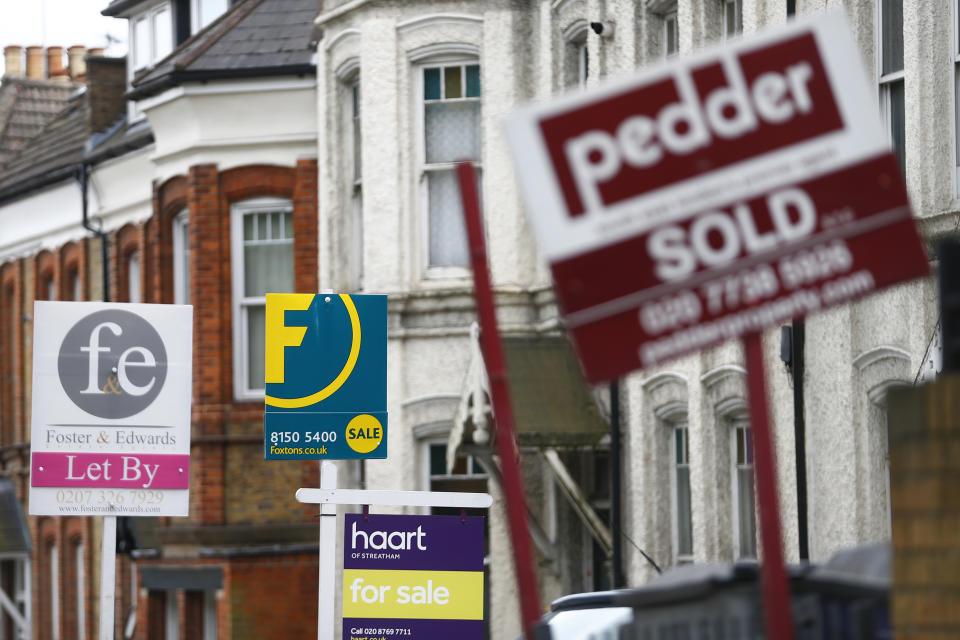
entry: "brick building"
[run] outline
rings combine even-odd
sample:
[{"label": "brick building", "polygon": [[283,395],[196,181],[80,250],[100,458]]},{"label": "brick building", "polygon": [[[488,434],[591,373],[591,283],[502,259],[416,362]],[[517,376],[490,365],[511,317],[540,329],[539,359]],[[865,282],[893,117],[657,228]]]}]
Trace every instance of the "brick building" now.
[{"label": "brick building", "polygon": [[[0,258],[3,388],[0,392],[0,476],[11,479],[11,491],[0,491],[11,514],[27,511],[33,300],[96,300],[194,304],[194,391],[192,421],[190,518],[119,519],[115,638],[286,638],[307,635],[315,628],[316,526],[312,511],[293,500],[296,488],[317,483],[317,463],[265,464],[262,446],[263,294],[267,291],[317,291],[316,123],[313,24],[315,1],[248,0],[227,11],[227,2],[136,2],[116,0],[103,13],[130,22],[130,53],[126,59],[86,58],[87,91],[70,90],[70,100],[21,152],[12,154],[0,179]],[[21,562],[19,575],[1,559],[0,587],[12,595],[25,583],[31,594],[22,603],[35,640],[96,637],[98,622],[100,518],[26,517],[32,565]],[[0,638],[14,637],[14,619],[0,611]]]}]

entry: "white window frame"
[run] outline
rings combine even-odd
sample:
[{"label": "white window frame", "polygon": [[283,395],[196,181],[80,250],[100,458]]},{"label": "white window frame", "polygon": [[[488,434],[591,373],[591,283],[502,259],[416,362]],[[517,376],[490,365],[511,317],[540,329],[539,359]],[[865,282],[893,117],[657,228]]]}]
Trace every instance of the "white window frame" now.
[{"label": "white window frame", "polygon": [[231,4],[229,0],[224,0],[225,7],[224,10],[211,20],[205,24],[200,24],[200,7],[204,0],[191,0],[190,6],[191,30],[191,35],[195,34],[216,20],[230,9]]},{"label": "white window frame", "polygon": [[165,592],[165,640],[179,640],[180,636],[179,631],[179,610],[177,593],[177,589],[167,589]]},{"label": "white window frame", "polygon": [[54,541],[51,541],[48,546],[49,562],[49,572],[50,592],[51,636],[52,640],[60,640],[61,636],[60,631],[61,623],[60,578],[59,545]]},{"label": "white window frame", "polygon": [[953,58],[953,89],[951,100],[954,116],[952,120],[952,133],[955,147],[954,151],[955,165],[954,178],[955,182],[954,189],[954,196],[960,196],[960,101],[957,94],[960,89],[960,23],[960,1],[954,0],[951,4],[951,11]]},{"label": "white window frame", "polygon": [[85,640],[86,636],[85,587],[85,578],[86,574],[84,560],[84,555],[85,549],[82,541],[78,541],[74,543],[74,557],[76,608],[76,625],[75,636],[77,640]]},{"label": "white window frame", "polygon": [[217,640],[218,636],[218,620],[217,591],[209,589],[203,591],[203,640]]},{"label": "white window frame", "polygon": [[[127,80],[128,88],[132,88],[132,80],[137,72],[152,67],[159,59],[156,38],[156,17],[165,10],[170,14],[170,47],[164,57],[174,50],[176,46],[174,31],[175,24],[172,4],[165,0],[147,7],[144,11],[132,16],[128,20],[128,33]],[[145,64],[138,66],[136,48],[138,39],[136,35],[136,25],[145,19],[148,23],[147,33],[149,38],[148,55],[149,60]],[[133,122],[143,119],[145,114],[137,107],[137,101],[128,100],[128,119]]]},{"label": "white window frame", "polygon": [[[737,439],[739,429],[745,429],[748,440],[752,437],[751,426],[747,418],[735,418],[730,420],[729,427],[731,490],[732,522],[734,560],[749,559],[756,559],[759,555],[759,540],[757,535],[756,518],[757,501],[756,496],[756,482],[754,478],[754,516],[755,528],[753,533],[755,556],[744,556],[740,546],[740,527],[739,480],[738,473],[739,467],[737,459]],[[755,457],[750,464],[751,470],[755,477]]]},{"label": "white window frame", "polygon": [[[663,56],[665,59],[679,55],[679,32],[678,13],[675,7],[673,10],[665,14],[663,18]],[[676,44],[676,50],[671,53],[668,48],[669,39],[668,37],[671,31],[673,32]]]},{"label": "white window frame", "polygon": [[[879,106],[885,132],[892,151],[896,154],[893,137],[891,115],[891,87],[901,81],[905,86],[905,69],[885,74],[883,72],[883,13],[882,8],[883,0],[876,0],[875,7],[876,28],[875,33],[876,52],[875,57]],[[906,159],[906,145],[904,140],[904,162]],[[906,104],[904,104],[904,113],[906,116]],[[905,172],[906,166],[900,167]]]},{"label": "white window frame", "polygon": [[[722,14],[721,21],[722,29],[722,41],[742,35],[742,0],[722,0]],[[735,8],[734,13],[735,13],[733,29],[731,30],[727,20],[727,7],[733,4]],[[727,32],[733,31],[731,34]]]},{"label": "white window frame", "polygon": [[362,96],[359,72],[355,73],[344,82],[346,88],[348,145],[350,151],[349,176],[352,183],[349,207],[350,254],[348,260],[350,271],[350,285],[355,290],[363,290],[364,262],[362,164]]},{"label": "white window frame", "polygon": [[[479,98],[463,98],[454,100],[471,101],[476,100],[480,102],[481,114],[481,127],[480,158],[474,161],[477,174],[478,189],[482,201],[482,161],[484,149],[482,130],[483,99],[482,66],[479,56],[468,56],[461,54],[438,55],[417,62],[415,66],[417,115],[418,121],[418,160],[421,237],[421,272],[426,279],[464,279],[470,276],[470,264],[463,266],[430,266],[430,211],[428,174],[432,171],[455,170],[455,163],[426,163],[425,87],[424,74],[427,68],[455,66],[465,67],[475,65],[480,66],[481,82],[481,93]],[[466,81],[464,69],[463,86],[466,94]],[[441,70],[441,87],[443,87],[444,74]],[[469,261],[469,246],[466,250]]]},{"label": "white window frame", "polygon": [[[693,551],[688,555],[681,555],[679,551],[679,512],[677,471],[679,467],[677,460],[676,441],[677,430],[683,429],[685,433],[687,456],[684,466],[688,469],[690,468],[689,453],[690,446],[689,441],[690,434],[687,419],[685,418],[669,422],[666,425],[670,434],[670,492],[671,504],[672,552],[673,564],[690,563],[694,561]],[[691,519],[692,517],[692,499],[691,501]],[[692,485],[691,487],[691,500],[692,498]]]},{"label": "white window frame", "polygon": [[127,301],[131,303],[139,303],[143,301],[141,282],[141,275],[142,263],[139,250],[135,250],[126,255],[127,293]]},{"label": "white window frame", "polygon": [[265,297],[249,298],[244,297],[243,219],[244,215],[266,212],[289,211],[292,216],[293,204],[290,199],[271,197],[259,197],[235,203],[231,206],[231,246],[232,292],[231,304],[233,319],[233,366],[234,396],[237,401],[254,400],[262,400],[265,395],[264,389],[250,389],[248,362],[246,356],[246,346],[248,342],[247,314],[243,311],[248,306],[265,305]]},{"label": "white window frame", "polygon": [[189,210],[185,208],[174,217],[172,222],[173,248],[173,286],[174,304],[190,304],[190,297],[189,262],[190,254],[189,239],[183,239],[184,231],[189,229]]}]

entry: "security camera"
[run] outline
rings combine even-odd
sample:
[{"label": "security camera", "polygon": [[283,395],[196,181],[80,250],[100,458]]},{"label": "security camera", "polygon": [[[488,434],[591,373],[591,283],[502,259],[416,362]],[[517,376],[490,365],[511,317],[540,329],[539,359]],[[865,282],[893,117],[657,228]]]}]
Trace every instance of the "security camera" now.
[{"label": "security camera", "polygon": [[614,24],[611,22],[591,22],[590,27],[595,33],[603,38],[609,38],[613,36],[614,28]]}]

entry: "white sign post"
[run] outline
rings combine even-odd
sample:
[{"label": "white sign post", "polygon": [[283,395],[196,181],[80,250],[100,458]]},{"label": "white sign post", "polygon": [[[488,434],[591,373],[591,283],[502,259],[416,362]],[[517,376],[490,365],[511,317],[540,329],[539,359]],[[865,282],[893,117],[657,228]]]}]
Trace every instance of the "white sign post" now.
[{"label": "white sign post", "polygon": [[489,508],[492,504],[492,497],[485,493],[370,490],[337,489],[337,468],[332,462],[324,461],[321,468],[321,488],[301,488],[296,493],[297,502],[321,504],[319,552],[318,628],[317,640],[334,640],[335,619],[336,535],[336,505],[347,504],[398,506]]},{"label": "white sign post", "polygon": [[192,390],[192,306],[37,301],[34,308],[34,343],[29,513],[33,515],[104,516],[101,576],[101,640],[113,639],[116,516],[187,516],[189,507],[190,413]]}]

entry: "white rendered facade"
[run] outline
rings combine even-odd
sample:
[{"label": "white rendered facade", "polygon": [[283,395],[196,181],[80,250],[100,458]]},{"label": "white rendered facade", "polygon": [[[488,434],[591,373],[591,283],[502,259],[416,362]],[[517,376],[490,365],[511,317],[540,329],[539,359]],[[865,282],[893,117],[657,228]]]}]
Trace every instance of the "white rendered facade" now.
[{"label": "white rendered facade", "polygon": [[[482,87],[482,188],[490,264],[504,333],[558,331],[547,269],[537,255],[521,206],[499,126],[500,118],[520,104],[600,82],[664,58],[667,29],[675,29],[680,55],[729,37],[732,15],[747,33],[788,20],[784,0],[703,1],[540,0],[536,2],[353,2],[326,3],[318,22],[325,32],[318,49],[321,283],[336,290],[353,287],[356,260],[362,262],[362,291],[390,294],[389,375],[390,459],[366,463],[366,486],[424,488],[424,445],[451,430],[470,359],[469,325],[474,317],[468,272],[430,273],[425,256],[422,66],[442,63],[479,64]],[[924,362],[937,319],[935,281],[928,279],[907,284],[807,319],[804,375],[809,558],[823,562],[839,548],[888,538],[884,396],[891,384],[912,384]],[[747,429],[745,374],[740,344],[732,343],[625,378],[621,394],[624,446],[623,501],[625,533],[663,566],[678,560],[676,425],[683,424],[689,452],[679,460],[689,480],[693,562],[724,562],[751,555],[741,528],[749,521],[749,492],[736,468],[749,468],[750,457],[737,446],[738,430]],[[957,229],[956,128],[933,127],[932,122],[953,123],[957,14],[951,1],[903,0],[903,46],[905,175],[920,228],[928,242]],[[786,558],[799,560],[792,379],[780,358],[780,332],[772,329],[764,339],[778,469],[780,503]],[[498,495],[491,516],[491,637],[513,637],[520,630],[503,503]],[[877,2],[796,0],[798,16],[834,8],[847,11],[868,78],[878,79]],[[543,531],[556,543],[564,508],[535,450],[524,455],[528,502]],[[538,553],[543,601],[589,585],[565,563]],[[648,581],[655,572],[629,542],[623,541],[626,580],[630,586]],[[354,183],[350,134],[359,126],[363,183]],[[360,86],[359,124],[350,125],[350,86]],[[601,36],[588,27],[593,21],[606,25]]]}]

